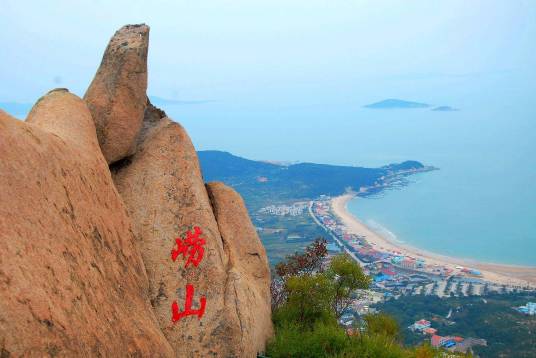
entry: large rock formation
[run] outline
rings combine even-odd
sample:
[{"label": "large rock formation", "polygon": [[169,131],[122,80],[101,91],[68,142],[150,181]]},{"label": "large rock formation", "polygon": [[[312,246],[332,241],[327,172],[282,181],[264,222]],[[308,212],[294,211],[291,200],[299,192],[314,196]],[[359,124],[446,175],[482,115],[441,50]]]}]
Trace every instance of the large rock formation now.
[{"label": "large rock formation", "polygon": [[136,140],[142,124],[144,114],[147,84],[147,60],[149,36],[149,26],[143,25],[127,25],[118,30],[110,41],[106,49],[100,66],[84,98],[94,118],[98,137],[104,156],[108,163],[112,163],[134,153]]},{"label": "large rock formation", "polygon": [[115,188],[107,165],[99,149],[91,115],[82,100],[64,90],[55,90],[41,98],[32,110],[26,123],[17,120],[0,111],[0,345],[3,354],[41,356],[47,355],[78,356],[124,356],[129,354],[167,356],[172,355],[172,349],[159,328],[149,303],[146,273],[124,205]]},{"label": "large rock formation", "polygon": [[111,40],[99,69],[83,101],[65,90],[55,90],[40,99],[24,124],[0,112],[0,350],[18,355],[102,355],[106,356],[251,357],[262,351],[272,332],[269,289],[270,276],[265,251],[247,214],[243,201],[236,192],[220,183],[204,184],[195,150],[185,130],[149,102],[145,94],[148,29],[145,25],[124,26]]},{"label": "large rock formation", "polygon": [[[264,344],[272,335],[270,300],[270,272],[265,250],[252,223],[249,219],[246,207],[240,195],[230,187],[218,182],[211,182],[207,187],[227,258],[227,266],[228,280],[226,290],[228,302],[234,302],[237,314],[239,318],[242,336],[242,343],[245,347],[247,354],[264,350]],[[255,311],[247,308],[247,307],[256,307]]]},{"label": "large rock formation", "polygon": [[[114,181],[123,198],[134,224],[134,229],[140,238],[140,247],[149,277],[151,301],[164,333],[179,356],[196,356],[253,357],[258,352],[263,350],[267,338],[271,333],[269,286],[270,277],[265,252],[245,210],[235,209],[236,205],[218,190],[210,201],[202,179],[196,152],[187,134],[180,125],[166,118],[162,118],[147,133],[136,154],[114,170]],[[183,260],[173,261],[170,254],[175,245],[175,238],[198,226],[203,233],[201,237],[206,241],[203,258],[199,265],[186,267]],[[185,286],[192,283],[195,288],[195,302],[202,295],[206,297],[207,305],[202,320],[190,315],[170,326],[172,301],[185,302]],[[211,205],[218,209],[216,218]],[[222,208],[231,203],[226,213]]]}]

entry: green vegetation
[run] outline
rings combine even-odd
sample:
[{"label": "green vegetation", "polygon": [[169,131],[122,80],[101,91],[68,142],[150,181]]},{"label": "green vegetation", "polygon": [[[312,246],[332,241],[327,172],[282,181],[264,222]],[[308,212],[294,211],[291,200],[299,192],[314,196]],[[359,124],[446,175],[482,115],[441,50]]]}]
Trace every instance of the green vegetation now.
[{"label": "green vegetation", "polygon": [[380,313],[375,315],[368,315],[364,317],[364,318],[368,332],[373,334],[386,336],[395,338],[398,341],[400,338],[400,328],[397,321],[393,317],[388,315],[384,313]]},{"label": "green vegetation", "polygon": [[300,252],[304,250],[307,245],[311,243],[313,238],[323,236],[327,233],[314,222],[307,209],[301,215],[295,216],[278,216],[265,213],[259,213],[259,209],[269,204],[264,202],[250,210],[250,216],[254,225],[259,228],[263,228],[258,233],[268,253],[270,264],[273,267],[288,255],[297,251]]},{"label": "green vegetation", "polygon": [[[377,183],[381,184],[396,174],[412,174],[411,170],[418,170],[422,171],[431,169],[416,161],[408,161],[398,164],[393,164],[379,168],[370,168],[304,163],[289,165],[280,165],[241,158],[226,152],[216,151],[199,151],[198,154],[205,181],[222,181],[231,186],[246,198],[254,198],[262,200],[268,199],[271,203],[315,198],[321,195],[335,196],[343,194],[349,187],[357,191],[359,188],[372,186]],[[378,186],[377,190],[381,190]]]},{"label": "green vegetation", "polygon": [[[402,297],[396,300],[390,300],[382,304],[376,305],[376,308],[396,318],[403,328],[422,318],[432,321],[432,327],[438,329],[438,334],[445,336],[449,335],[466,337],[482,338],[487,341],[487,346],[478,346],[473,348],[475,353],[483,357],[536,357],[536,317],[526,316],[513,310],[512,307],[523,305],[527,302],[536,300],[536,294],[520,293],[512,293],[508,294],[496,294],[484,296],[439,298],[435,296],[423,296]],[[421,343],[427,337],[404,329],[403,340],[406,345],[413,345]],[[452,314],[447,320],[446,316],[452,308]]]},{"label": "green vegetation", "polygon": [[[296,202],[306,202],[321,195],[340,195],[350,188],[356,189],[377,184],[390,185],[405,185],[404,176],[411,174],[412,170],[423,171],[433,169],[424,167],[421,163],[413,161],[390,165],[379,168],[363,168],[305,163],[286,166],[241,158],[225,152],[217,151],[199,151],[198,154],[205,181],[221,181],[237,190],[243,197],[254,225],[259,229],[258,233],[267,251],[271,266],[273,267],[291,253],[304,250],[312,239],[326,234],[314,221],[306,210],[299,216],[278,216],[259,212],[260,209],[269,205],[290,205]],[[380,186],[370,190],[370,194],[382,190]]]},{"label": "green vegetation", "polygon": [[348,330],[338,325],[338,319],[344,311],[356,290],[364,289],[369,286],[370,280],[362,271],[360,266],[345,254],[333,257],[328,267],[323,267],[321,258],[326,257],[325,241],[318,240],[308,247],[303,254],[295,254],[276,266],[278,276],[272,284],[273,318],[276,331],[275,336],[267,347],[267,356],[272,358],[283,357],[420,357],[435,357],[439,353],[425,344],[415,348],[405,348],[399,343],[400,331],[395,319],[383,314],[365,316],[359,325]]}]

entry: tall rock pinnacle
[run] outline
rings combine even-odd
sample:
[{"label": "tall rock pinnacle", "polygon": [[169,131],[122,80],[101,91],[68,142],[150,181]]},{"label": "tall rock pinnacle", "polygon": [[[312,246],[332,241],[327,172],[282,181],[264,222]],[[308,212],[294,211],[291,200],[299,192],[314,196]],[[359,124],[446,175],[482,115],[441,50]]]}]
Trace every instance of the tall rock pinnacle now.
[{"label": "tall rock pinnacle", "polygon": [[136,139],[142,124],[146,102],[147,76],[147,59],[149,39],[149,27],[141,23],[141,25],[127,25],[118,30],[111,39],[104,53],[101,64],[95,76],[84,97],[90,111],[94,119],[97,131],[97,136],[103,153],[108,163],[115,162],[134,153]]}]

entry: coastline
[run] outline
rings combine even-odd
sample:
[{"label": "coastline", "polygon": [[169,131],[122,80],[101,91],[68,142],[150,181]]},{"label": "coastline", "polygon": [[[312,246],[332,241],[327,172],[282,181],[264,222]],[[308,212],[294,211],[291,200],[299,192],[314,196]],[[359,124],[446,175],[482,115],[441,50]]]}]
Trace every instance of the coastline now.
[{"label": "coastline", "polygon": [[481,278],[486,281],[509,286],[530,286],[536,289],[536,267],[519,266],[480,262],[475,260],[455,258],[431,252],[407,245],[392,241],[384,237],[367,226],[351,213],[347,210],[347,203],[356,196],[352,194],[346,194],[331,199],[331,205],[334,215],[337,216],[348,232],[353,234],[365,236],[367,241],[381,251],[397,251],[404,255],[425,260],[428,265],[438,265],[447,267],[455,270],[457,266],[469,267],[478,269],[482,274]]}]

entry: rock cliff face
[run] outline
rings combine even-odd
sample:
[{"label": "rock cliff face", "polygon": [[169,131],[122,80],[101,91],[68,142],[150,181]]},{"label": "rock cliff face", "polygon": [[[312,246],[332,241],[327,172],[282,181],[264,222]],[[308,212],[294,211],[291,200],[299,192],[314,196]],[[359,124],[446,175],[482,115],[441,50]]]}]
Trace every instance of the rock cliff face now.
[{"label": "rock cliff face", "polygon": [[106,163],[98,146],[92,117],[83,101],[65,90],[51,92],[38,101],[24,123],[0,112],[0,346],[3,354],[41,356],[51,355],[76,356],[119,356],[132,354],[169,356],[173,351],[160,329],[149,304],[147,277],[125,207],[115,187]]},{"label": "rock cliff face", "polygon": [[93,116],[101,149],[108,163],[112,163],[134,153],[136,140],[142,124],[146,104],[147,74],[147,60],[149,36],[149,27],[145,25],[127,25],[118,30],[110,41],[106,49],[100,66],[84,98]]},{"label": "rock cliff face", "polygon": [[25,355],[105,356],[252,357],[263,350],[272,332],[269,289],[270,276],[265,252],[239,195],[221,183],[204,184],[195,150],[184,129],[151,104],[146,97],[148,29],[146,25],[128,25],[119,30],[110,41],[99,69],[83,100],[62,89],[51,91],[37,102],[25,122],[21,122],[0,111],[0,347],[2,354]]}]

